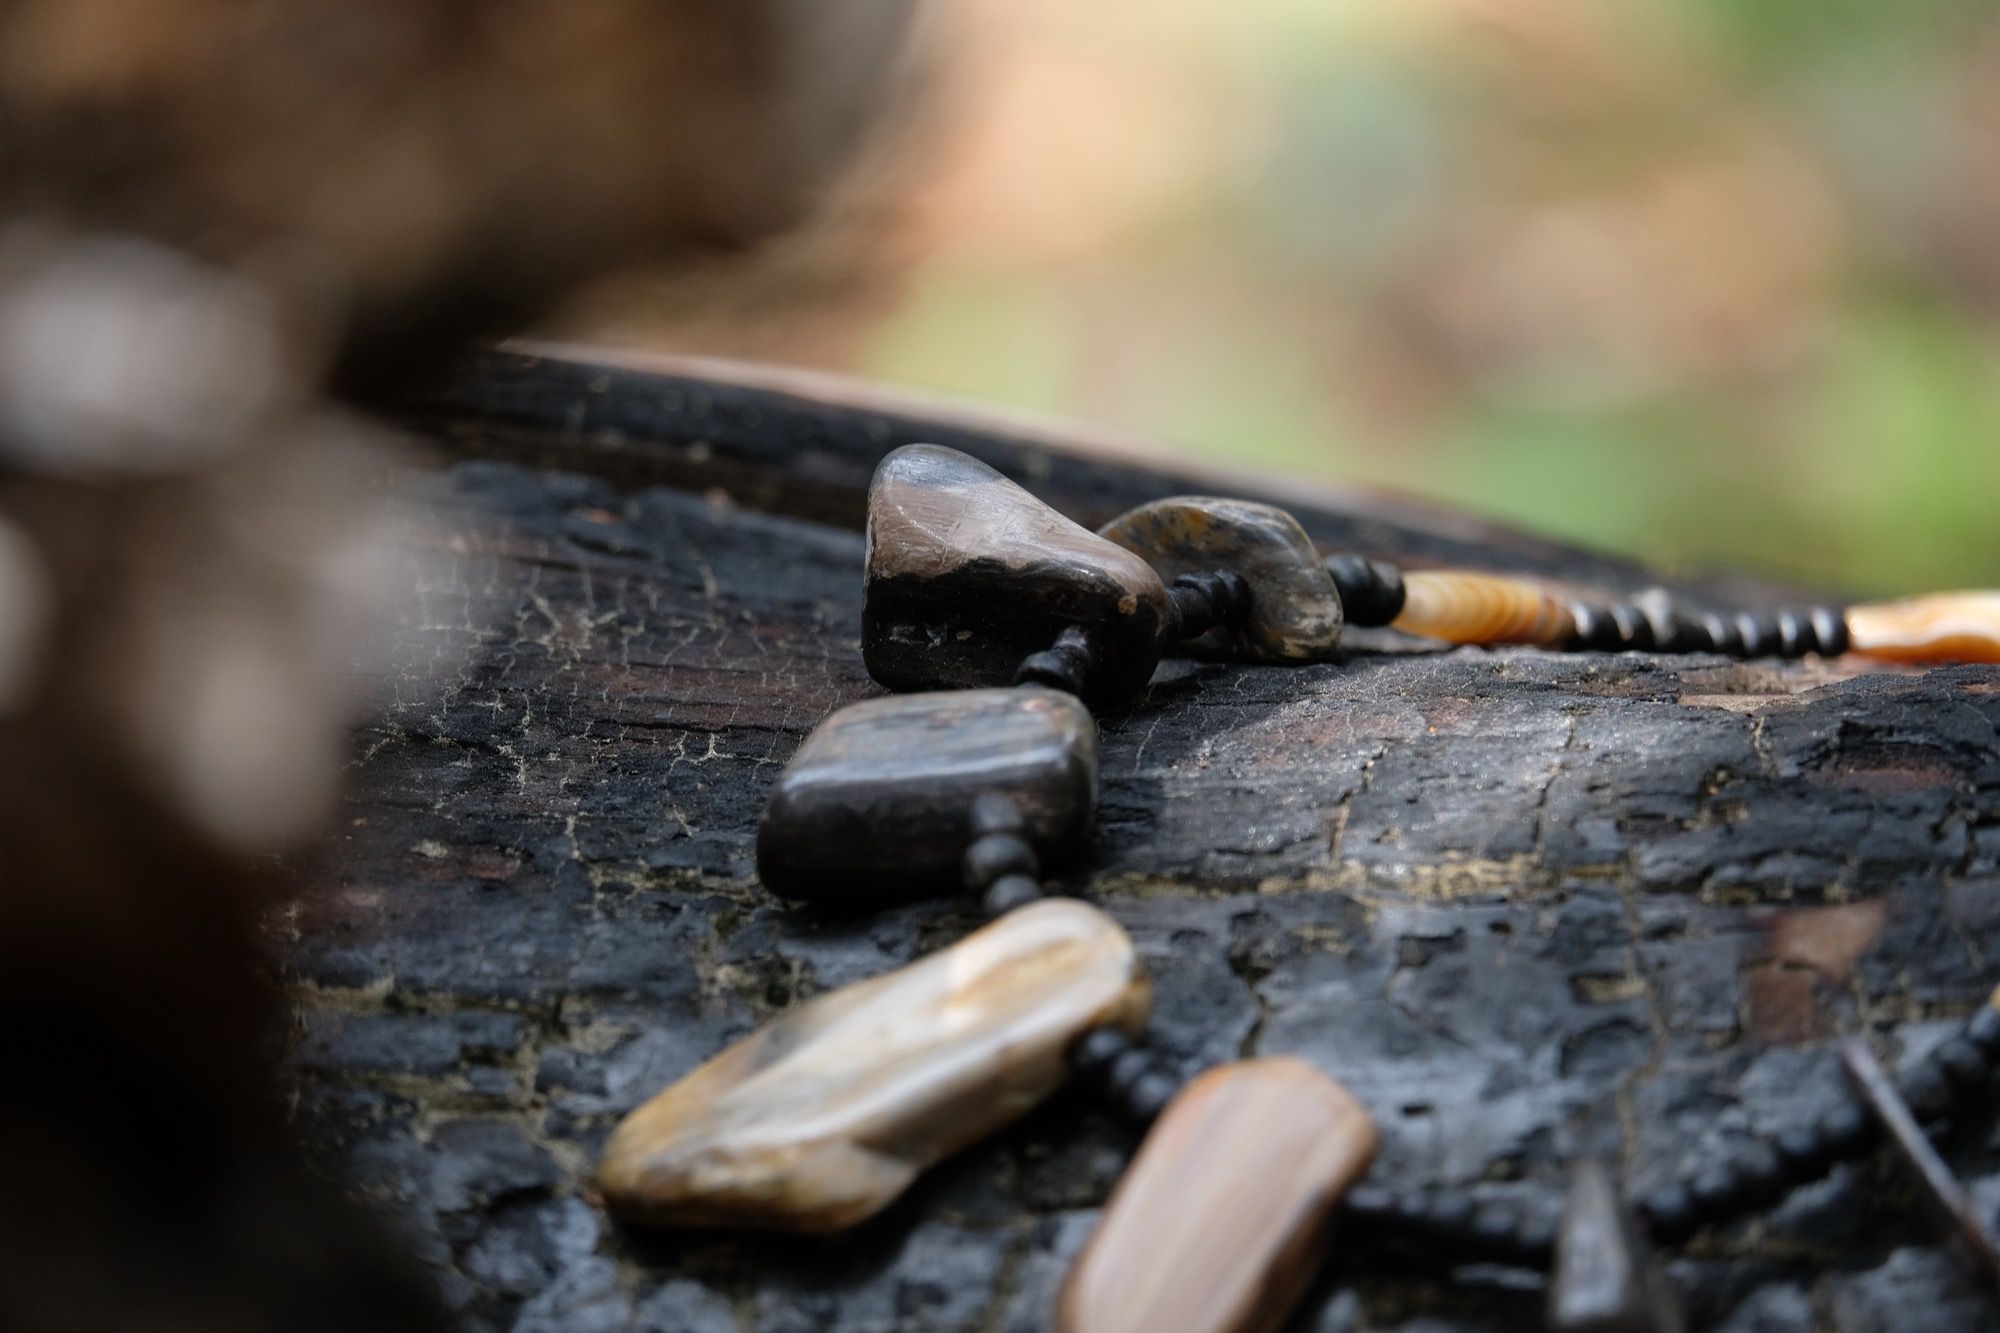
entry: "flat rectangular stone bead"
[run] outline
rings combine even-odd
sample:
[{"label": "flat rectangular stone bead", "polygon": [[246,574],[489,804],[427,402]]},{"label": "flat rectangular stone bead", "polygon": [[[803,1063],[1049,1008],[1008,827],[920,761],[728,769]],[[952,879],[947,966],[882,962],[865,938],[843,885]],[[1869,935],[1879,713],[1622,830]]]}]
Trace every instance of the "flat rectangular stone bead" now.
[{"label": "flat rectangular stone bead", "polygon": [[696,1069],[630,1114],[610,1137],[598,1175],[608,1206],[626,1218],[659,1224],[831,1232],[858,1223],[892,1202],[922,1170],[1025,1113],[1066,1080],[1068,1048],[1086,1031],[1110,1023],[1136,1033],[1148,1013],[1149,991],[1128,936],[1103,912],[1074,900],[1043,900],[1009,913],[950,947],[898,971],[815,998]]},{"label": "flat rectangular stone bead", "polygon": [[1914,663],[1933,662],[2000,663],[2000,590],[1930,594],[1891,602],[1850,607],[1845,614],[1852,651],[1879,659]]},{"label": "flat rectangular stone bead", "polygon": [[1338,1201],[1374,1158],[1378,1136],[1371,1118],[1350,1093],[1303,1061],[1280,1056],[1218,1066],[1193,1080],[1163,1112],[1114,1192],[1096,1231],[1076,1259],[1059,1294],[1055,1326],[1062,1333],[1271,1333],[1280,1329],[1321,1262],[1328,1226]]},{"label": "flat rectangular stone bead", "polygon": [[1026,817],[1026,835],[1048,865],[1074,854],[1086,841],[1097,796],[1096,728],[1087,708],[1067,694],[1035,686],[927,693],[870,700],[836,711],[807,737],[773,790],[758,835],[758,872],[772,891],[797,899],[865,901],[918,892],[956,889],[972,803],[982,794],[996,792],[1011,796]]}]

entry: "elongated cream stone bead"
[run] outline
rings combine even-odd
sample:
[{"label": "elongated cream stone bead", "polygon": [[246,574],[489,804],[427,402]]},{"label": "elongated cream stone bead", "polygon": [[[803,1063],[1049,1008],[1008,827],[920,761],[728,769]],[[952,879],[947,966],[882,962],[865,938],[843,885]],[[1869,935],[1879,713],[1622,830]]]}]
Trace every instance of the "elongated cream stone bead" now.
[{"label": "elongated cream stone bead", "polygon": [[1846,614],[1851,650],[1874,658],[1906,662],[2000,663],[2000,591],[1970,591],[1914,597],[1897,601],[1850,607]]},{"label": "elongated cream stone bead", "polygon": [[1074,1263],[1059,1296],[1055,1326],[1062,1333],[1271,1333],[1281,1327],[1320,1264],[1331,1217],[1341,1197],[1372,1161],[1378,1141],[1372,1118],[1346,1090],[1302,1060],[1279,1056],[1218,1066],[1192,1081],[1163,1112],[1114,1192],[1097,1229]]},{"label": "elongated cream stone bead", "polygon": [[898,1197],[921,1171],[1023,1114],[1065,1081],[1067,1047],[1099,1024],[1142,1027],[1151,997],[1129,937],[1109,916],[1075,900],[1047,900],[1010,912],[958,943],[905,968],[816,998],[719,1054],[632,1112],[611,1135],[598,1179],[610,1208],[630,1219],[666,1225],[751,1227],[808,1232],[832,1232],[865,1220]]},{"label": "elongated cream stone bead", "polygon": [[1126,512],[1100,528],[1099,535],[1143,557],[1168,582],[1185,573],[1225,569],[1241,576],[1253,594],[1248,618],[1241,629],[1216,629],[1194,642],[1198,649],[1259,661],[1322,661],[1335,653],[1344,621],[1339,591],[1312,542],[1294,517],[1275,506],[1225,498],[1190,496],[1157,500]]},{"label": "elongated cream stone bead", "polygon": [[1522,579],[1449,570],[1404,572],[1405,607],[1392,623],[1394,628],[1415,635],[1464,644],[1525,644],[1558,647],[1570,638],[1575,625],[1567,605],[1533,582]]}]

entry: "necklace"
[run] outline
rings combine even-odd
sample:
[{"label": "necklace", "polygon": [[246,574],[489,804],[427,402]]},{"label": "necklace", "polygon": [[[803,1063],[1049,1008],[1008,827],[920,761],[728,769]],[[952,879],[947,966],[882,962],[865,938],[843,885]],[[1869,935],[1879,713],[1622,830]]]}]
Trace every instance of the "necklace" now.
[{"label": "necklace", "polygon": [[1496,1210],[1453,1191],[1394,1192],[1358,1184],[1375,1150],[1374,1124],[1355,1098],[1309,1064],[1279,1057],[1212,1068],[1185,1087],[1138,1041],[1149,999],[1128,938],[1094,907],[1041,898],[1041,865],[1077,853],[1089,828],[1096,790],[1094,706],[1115,706],[1146,684],[1167,643],[1260,661],[1315,660],[1333,652],[1344,623],[1385,624],[1454,641],[1789,655],[1854,651],[1893,660],[1991,659],[2000,643],[1991,595],[1964,595],[1889,606],[1728,617],[1654,596],[1615,606],[1572,605],[1526,582],[1467,574],[1409,573],[1349,556],[1322,563],[1293,521],[1270,507],[1211,500],[1158,501],[1089,535],[970,458],[914,445],[885,459],[871,492],[863,657],[876,680],[906,693],[853,705],[829,718],[801,747],[774,793],[758,839],[764,882],[787,897],[853,904],[958,882],[980,895],[994,923],[912,967],[819,997],[720,1055],[632,1113],[608,1144],[599,1178],[614,1209],[653,1222],[838,1230],[880,1211],[925,1167],[1019,1115],[1075,1073],[1152,1130],[1069,1276],[1055,1321],[1061,1329],[1277,1327],[1304,1288],[1336,1212],[1353,1232],[1477,1260],[1554,1269],[1550,1310],[1557,1327],[1673,1327],[1671,1305],[1639,1237],[1670,1243],[1765,1205],[1888,1138],[1984,1264],[1992,1249],[1919,1127],[1984,1092],[2000,1053],[2000,1013],[1989,1005],[1893,1086],[1862,1046],[1843,1050],[1857,1093],[1804,1124],[1746,1142],[1625,1208],[1602,1167],[1580,1164],[1559,1224],[1551,1209]]}]

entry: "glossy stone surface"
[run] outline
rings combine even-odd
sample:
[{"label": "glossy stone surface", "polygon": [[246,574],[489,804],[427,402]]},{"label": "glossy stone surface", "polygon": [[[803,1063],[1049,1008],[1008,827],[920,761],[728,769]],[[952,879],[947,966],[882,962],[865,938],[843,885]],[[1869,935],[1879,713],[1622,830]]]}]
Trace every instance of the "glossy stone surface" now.
[{"label": "glossy stone surface", "polygon": [[597,1178],[608,1206],[627,1219],[665,1225],[746,1227],[828,1233],[859,1223],[893,1201],[922,1170],[1022,1115],[1067,1078],[1066,1048],[1087,1030],[1110,1022],[1136,1032],[1149,1009],[1149,990],[1126,932],[1101,911],[1071,899],[1028,904],[909,967],[814,998],[694,1070],[624,1118],[605,1149]]},{"label": "glossy stone surface", "polygon": [[791,898],[860,903],[913,892],[958,889],[960,860],[970,840],[966,823],[974,801],[988,791],[1011,796],[1025,818],[1024,834],[1049,865],[1077,852],[1087,839],[1097,793],[1097,730],[1088,710],[1072,696],[1037,686],[897,695],[850,705],[829,716],[806,738],[773,790],[758,832],[758,871],[767,888]]},{"label": "glossy stone surface", "polygon": [[1392,623],[1394,628],[1410,634],[1464,644],[1526,644],[1556,647],[1565,644],[1575,626],[1568,606],[1535,583],[1528,580],[1458,571],[1408,571],[1403,575],[1406,592],[1404,608]]},{"label": "glossy stone surface", "polygon": [[1276,1057],[1220,1065],[1189,1082],[1156,1122],[1107,1205],[1097,1229],[1075,1260],[1058,1298],[1055,1326],[1062,1333],[1269,1333],[1280,1328],[1319,1266],[1334,1208],[1375,1156],[1378,1133],[1369,1115],[1345,1089],[1300,1059]]},{"label": "glossy stone surface", "polygon": [[1098,534],[1143,557],[1168,584],[1181,574],[1213,570],[1233,571],[1244,579],[1253,594],[1250,615],[1241,629],[1216,629],[1190,644],[1192,648],[1251,660],[1280,662],[1325,660],[1335,652],[1343,624],[1342,604],[1335,583],[1307,534],[1290,514],[1274,506],[1218,497],[1171,497],[1135,508],[1101,527]]},{"label": "glossy stone surface", "polygon": [[1909,662],[2000,662],[2000,591],[1973,591],[1930,595],[1849,608],[1846,615],[1851,651],[1880,659]]},{"label": "glossy stone surface", "polygon": [[1024,657],[1048,648],[1063,629],[1074,624],[1087,632],[1097,663],[1085,685],[1089,698],[1110,702],[1127,698],[1146,685],[1158,661],[1169,610],[1165,586],[1146,561],[1080,527],[979,461],[943,447],[918,444],[892,451],[878,467],[869,491],[862,655],[872,677],[891,689],[905,691],[1009,684]]},{"label": "glossy stone surface", "polygon": [[1672,1284],[1641,1237],[1609,1171],[1599,1161],[1585,1160],[1575,1168],[1558,1237],[1555,1269],[1549,1287],[1548,1327],[1556,1333],[1681,1333],[1684,1323]]}]

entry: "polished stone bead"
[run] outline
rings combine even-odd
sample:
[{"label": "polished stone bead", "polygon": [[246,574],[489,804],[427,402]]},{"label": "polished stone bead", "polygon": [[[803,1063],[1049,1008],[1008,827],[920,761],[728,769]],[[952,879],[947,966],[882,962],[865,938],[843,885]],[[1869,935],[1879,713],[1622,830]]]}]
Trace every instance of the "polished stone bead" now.
[{"label": "polished stone bead", "polygon": [[808,736],[774,787],[758,836],[758,872],[769,889],[788,897],[854,903],[959,886],[962,859],[973,839],[974,808],[982,798],[1004,793],[1018,809],[1022,836],[1045,861],[1054,862],[1083,846],[1093,816],[1097,785],[1096,726],[1084,705],[1069,695],[1032,686],[897,696],[864,701],[833,713]]},{"label": "polished stone bead", "polygon": [[1276,662],[1324,660],[1335,653],[1343,624],[1342,602],[1333,577],[1305,532],[1291,515],[1275,506],[1217,497],[1177,497],[1150,502],[1117,517],[1098,530],[1100,535],[1146,559],[1164,580],[1218,569],[1238,574],[1251,591],[1249,615],[1239,628],[1217,628],[1190,643],[1195,650],[1251,660]]},{"label": "polished stone bead", "polygon": [[1218,1066],[1190,1082],[1161,1114],[1107,1205],[1098,1227],[1073,1264],[1058,1299],[1055,1327],[1062,1333],[1265,1333],[1280,1328],[1319,1265],[1332,1216],[1341,1198],[1372,1161],[1378,1136],[1371,1118],[1350,1094],[1302,1060],[1267,1058]]},{"label": "polished stone bead", "polygon": [[963,454],[934,445],[910,445],[891,452],[880,464],[870,487],[862,639],[864,661],[875,680],[900,691],[1010,684],[1025,658],[1048,649],[1065,628],[1078,627],[1089,637],[1091,669],[1083,693],[1095,700],[1116,702],[1141,690],[1157,665],[1169,614],[1166,587],[1145,560],[1073,523],[989,467]]},{"label": "polished stone bead", "polygon": [[1526,644],[1557,648],[1571,641],[1576,626],[1569,606],[1529,579],[1459,571],[1410,571],[1404,574],[1405,604],[1392,627],[1410,634],[1464,644]]},{"label": "polished stone bead", "polygon": [[1846,614],[1849,644],[1853,652],[1880,659],[1909,662],[2000,662],[2000,590],[1936,594],[1887,603],[1850,607]]},{"label": "polished stone bead", "polygon": [[1642,1240],[1611,1176],[1601,1163],[1585,1160],[1574,1173],[1558,1235],[1555,1268],[1549,1287],[1548,1327],[1556,1333],[1680,1333],[1684,1326],[1678,1300],[1666,1275]]},{"label": "polished stone bead", "polygon": [[898,1197],[922,1170],[1024,1114],[1067,1079],[1071,1044],[1105,1023],[1135,1032],[1145,1020],[1150,995],[1129,937],[1108,915],[1074,900],[1049,900],[1025,906],[913,965],[815,998],[702,1065],[632,1112],[608,1141],[598,1178],[608,1206],[627,1219],[665,1225],[749,1227],[810,1232],[833,1232],[867,1219]]}]

